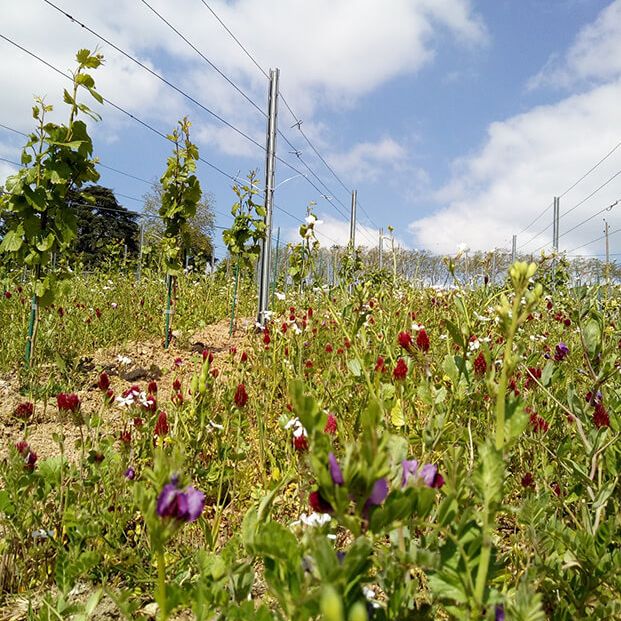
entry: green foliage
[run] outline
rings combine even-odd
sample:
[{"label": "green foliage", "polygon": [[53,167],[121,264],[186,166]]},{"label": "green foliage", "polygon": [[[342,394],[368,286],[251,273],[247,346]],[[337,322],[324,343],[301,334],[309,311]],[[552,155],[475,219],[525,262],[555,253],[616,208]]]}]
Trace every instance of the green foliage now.
[{"label": "green foliage", "polygon": [[162,257],[165,273],[170,276],[176,276],[180,274],[183,268],[180,255],[183,244],[181,236],[187,226],[187,222],[196,215],[197,206],[201,198],[201,186],[195,174],[197,161],[199,157],[198,149],[190,140],[190,123],[186,117],[178,123],[179,127],[167,138],[174,143],[174,154],[168,158],[166,170],[160,180],[162,188],[159,214],[164,222],[164,237],[162,243]]},{"label": "green foliage", "polygon": [[259,193],[256,172],[252,171],[248,174],[247,183],[233,186],[233,190],[237,197],[237,201],[232,205],[231,212],[234,217],[234,221],[231,227],[223,231],[223,239],[234,262],[239,264],[243,270],[250,270],[259,255],[261,248],[261,243],[265,238],[266,234],[265,217],[265,208],[255,201],[254,197]]},{"label": "green foliage", "polygon": [[32,113],[38,127],[30,134],[21,156],[22,169],[5,181],[6,192],[0,197],[0,210],[9,214],[6,221],[7,231],[0,245],[0,252],[8,253],[19,263],[35,269],[34,293],[39,303],[48,304],[53,300],[55,275],[43,270],[49,263],[53,253],[61,254],[67,251],[77,235],[77,218],[66,202],[72,191],[79,191],[85,183],[97,181],[99,177],[92,157],[93,147],[85,122],[77,119],[80,112],[96,120],[98,116],[76,98],[80,88],[84,88],[100,104],[102,99],[95,89],[93,78],[85,70],[98,68],[103,62],[102,54],[81,49],[77,55],[77,68],[73,73],[73,91],[64,91],[64,100],[69,106],[69,119],[66,125],[60,125],[47,121],[46,117],[53,107],[36,97]]}]

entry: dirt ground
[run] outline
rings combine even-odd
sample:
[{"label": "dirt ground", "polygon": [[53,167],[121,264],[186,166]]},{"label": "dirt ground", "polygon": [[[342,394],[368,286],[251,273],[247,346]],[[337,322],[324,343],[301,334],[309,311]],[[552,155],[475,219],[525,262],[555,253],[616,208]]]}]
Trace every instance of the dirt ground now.
[{"label": "dirt ground", "polygon": [[[132,385],[137,385],[144,391],[150,379],[158,382],[158,402],[163,404],[170,403],[173,380],[179,379],[185,392],[193,375],[198,370],[204,348],[214,353],[212,368],[225,369],[230,362],[229,350],[234,346],[241,354],[254,322],[248,318],[238,321],[237,330],[229,338],[229,326],[226,320],[206,327],[193,335],[189,347],[181,348],[173,341],[168,350],[164,349],[160,340],[131,343],[100,350],[91,353],[83,359],[83,369],[77,381],[83,388],[75,390],[81,400],[81,410],[84,416],[91,416],[102,410],[102,433],[118,434],[123,428],[123,410],[116,404],[102,409],[102,394],[97,385],[100,372],[104,369],[110,377],[111,383],[110,387],[117,396]],[[0,458],[6,456],[9,446],[25,438],[40,460],[59,454],[58,445],[52,441],[52,435],[62,433],[65,437],[66,456],[70,459],[75,457],[74,443],[80,438],[79,427],[67,416],[59,415],[55,397],[51,396],[48,401],[34,399],[20,393],[18,370],[0,375]],[[34,414],[25,431],[22,422],[15,418],[13,414],[18,404],[25,401],[35,401]]]},{"label": "dirt ground", "polygon": [[[234,335],[229,338],[229,323],[225,320],[207,327],[193,334],[188,347],[182,348],[173,340],[168,350],[164,349],[160,340],[131,343],[95,351],[84,358],[83,369],[77,379],[83,388],[76,390],[81,402],[81,410],[86,417],[102,411],[102,433],[117,436],[123,427],[124,411],[115,404],[102,409],[102,394],[97,385],[100,372],[105,369],[111,378],[111,388],[117,396],[134,384],[145,390],[148,382],[153,379],[158,382],[158,403],[170,404],[173,380],[180,379],[185,395],[192,376],[199,368],[204,348],[214,353],[212,368],[224,370],[231,364],[230,349],[234,346],[240,354],[250,337],[255,322],[251,319],[239,319]],[[18,370],[0,375],[0,466],[11,445],[25,438],[41,460],[58,455],[59,447],[52,437],[56,433],[65,435],[65,455],[70,461],[77,458],[76,442],[80,439],[79,427],[70,417],[59,415],[55,397],[51,396],[47,402],[34,399],[20,393]],[[0,621],[21,621],[27,619],[29,603],[26,597],[18,595],[6,599],[0,606]],[[122,618],[111,598],[104,594],[90,619],[94,621],[117,620]],[[26,427],[13,414],[17,405],[28,400],[36,402],[33,418]],[[91,585],[77,584],[71,596],[71,601],[86,602],[92,591]],[[157,609],[152,601],[140,609],[138,619],[155,619]],[[170,618],[174,621],[185,621],[194,618],[190,613],[180,613]],[[36,608],[43,598],[43,594],[31,598]]]}]

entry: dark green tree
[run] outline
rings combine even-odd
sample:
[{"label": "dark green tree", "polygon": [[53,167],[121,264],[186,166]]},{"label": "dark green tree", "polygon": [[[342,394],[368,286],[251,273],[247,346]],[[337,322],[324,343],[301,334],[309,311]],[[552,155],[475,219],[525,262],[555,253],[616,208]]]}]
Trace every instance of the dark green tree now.
[{"label": "dark green tree", "polygon": [[68,198],[68,204],[74,209],[78,224],[76,241],[73,249],[83,259],[85,264],[89,266],[98,265],[107,258],[111,246],[117,245],[122,247],[126,245],[128,256],[137,255],[139,248],[139,227],[137,223],[138,214],[131,212],[120,204],[111,189],[98,185],[93,185],[83,189],[82,193],[72,192]]}]

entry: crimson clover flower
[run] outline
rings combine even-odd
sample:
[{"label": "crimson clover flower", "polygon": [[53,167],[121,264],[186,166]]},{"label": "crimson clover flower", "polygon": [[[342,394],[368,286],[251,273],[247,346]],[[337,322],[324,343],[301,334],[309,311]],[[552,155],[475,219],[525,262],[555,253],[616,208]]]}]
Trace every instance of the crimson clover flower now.
[{"label": "crimson clover flower", "polygon": [[337,420],[333,413],[328,413],[327,421],[324,428],[324,431],[326,434],[333,435],[337,432]]},{"label": "crimson clover flower", "polygon": [[611,426],[610,423],[609,415],[606,409],[601,401],[595,405],[595,409],[592,417],[593,423],[597,429]]},{"label": "crimson clover flower", "polygon": [[417,346],[421,351],[426,352],[430,349],[430,341],[425,329],[421,329],[417,334],[416,343]]},{"label": "crimson clover flower", "polygon": [[241,409],[247,404],[248,399],[248,395],[244,384],[240,383],[237,387],[234,396],[234,402],[237,407]]},{"label": "crimson clover flower", "polygon": [[395,380],[403,380],[407,377],[408,368],[407,364],[403,358],[399,358],[395,367],[393,371],[393,376]]},{"label": "crimson clover flower", "polygon": [[427,487],[440,489],[444,484],[444,478],[439,474],[437,466],[433,464],[423,464],[420,468],[417,460],[402,460],[402,478],[401,483],[402,487],[408,486],[410,482],[415,483],[421,480]]},{"label": "crimson clover flower", "polygon": [[320,513],[333,513],[334,510],[330,503],[322,497],[320,491],[314,491],[309,494],[309,503],[313,511]]},{"label": "crimson clover flower", "polygon": [[100,390],[105,392],[109,389],[110,385],[110,379],[108,375],[104,370],[100,375],[98,381],[97,385]]},{"label": "crimson clover flower", "polygon": [[201,514],[204,508],[205,502],[205,495],[200,491],[190,486],[181,491],[178,487],[178,480],[174,477],[171,482],[166,484],[158,496],[156,506],[157,515],[162,518],[171,518],[183,522],[191,522],[196,520]]},{"label": "crimson clover flower", "polygon": [[67,412],[75,413],[79,410],[80,406],[80,400],[77,394],[73,393],[59,393],[57,396],[57,405],[59,410]]},{"label": "crimson clover flower", "polygon": [[569,354],[569,348],[565,343],[561,342],[555,346],[555,353],[554,357],[555,361],[561,361],[565,359]]},{"label": "crimson clover flower", "polygon": [[330,452],[328,456],[328,464],[331,477],[334,484],[340,486],[344,484],[344,480],[343,475],[337,460],[334,453]]},{"label": "crimson clover flower", "polygon": [[378,356],[376,362],[375,368],[375,372],[383,373],[386,370],[385,365],[385,360],[382,356]]},{"label": "crimson clover flower", "polygon": [[159,436],[164,436],[168,434],[169,430],[169,425],[167,419],[167,415],[165,411],[161,411],[158,416],[156,424],[154,428],[154,435]]},{"label": "crimson clover flower", "polygon": [[34,403],[26,401],[21,403],[16,407],[14,411],[14,415],[18,418],[24,421],[32,417],[34,410]]},{"label": "crimson clover flower", "polygon": [[526,408],[526,411],[530,414],[529,420],[535,432],[540,432],[544,433],[548,431],[549,425],[547,421],[536,412],[530,408]]},{"label": "crimson clover flower", "polygon": [[173,382],[172,387],[175,392],[177,392],[181,390],[181,382],[177,377]]},{"label": "crimson clover flower", "polygon": [[474,370],[477,375],[484,375],[487,370],[487,365],[485,357],[483,352],[479,352],[478,356],[475,358],[473,366],[474,366]]},{"label": "crimson clover flower", "polygon": [[152,379],[148,384],[147,390],[150,395],[156,395],[158,391],[158,386],[156,381]]},{"label": "crimson clover flower", "polygon": [[410,333],[405,331],[403,331],[398,334],[398,342],[401,347],[407,351],[410,351],[413,345],[413,341],[412,337]]},{"label": "crimson clover flower", "polygon": [[213,352],[212,352],[207,349],[203,349],[203,362],[207,361],[207,364],[211,364],[213,361]]}]

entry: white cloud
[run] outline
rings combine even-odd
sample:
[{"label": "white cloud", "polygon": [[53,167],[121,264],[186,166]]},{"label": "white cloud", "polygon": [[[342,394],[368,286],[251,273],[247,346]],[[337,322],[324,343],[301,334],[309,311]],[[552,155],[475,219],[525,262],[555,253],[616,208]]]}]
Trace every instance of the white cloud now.
[{"label": "white cloud", "polygon": [[[551,82],[557,85],[581,87],[589,80],[600,83],[551,105],[539,106],[527,112],[489,126],[486,138],[480,149],[455,161],[451,178],[435,195],[435,200],[445,206],[434,214],[411,222],[408,228],[420,246],[452,254],[460,243],[467,243],[475,250],[488,250],[495,247],[511,247],[511,237],[530,224],[550,203],[555,195],[561,195],[620,141],[621,107],[618,103],[621,97],[621,0],[615,0],[595,20],[580,31],[565,57],[548,64],[531,82],[531,86]],[[561,199],[560,250],[571,250],[600,236],[603,214],[596,214],[621,197],[621,184],[614,180],[583,204],[565,215],[576,204],[613,176],[621,167],[621,149],[618,149],[590,175]],[[551,226],[543,232],[553,218],[550,208],[538,221],[517,239],[524,252],[535,252],[546,243],[550,250]],[[577,251],[589,255],[597,246],[588,246]],[[595,216],[582,226],[589,216]]]},{"label": "white cloud", "polygon": [[395,169],[401,169],[405,166],[408,153],[407,149],[392,138],[387,137],[375,142],[363,142],[355,144],[350,150],[344,153],[337,153],[330,156],[329,161],[339,174],[343,175],[354,184],[363,180],[370,181],[376,181],[386,172],[386,168]]},{"label": "white cloud", "polygon": [[[497,246],[510,247],[511,236],[525,227],[557,196],[578,179],[618,143],[621,124],[621,81],[616,81],[580,95],[574,95],[554,105],[538,107],[524,114],[490,125],[485,143],[480,150],[456,162],[453,177],[436,195],[437,200],[447,205],[440,211],[411,223],[409,229],[420,246],[453,253],[459,243],[466,242],[474,249],[486,250]],[[621,168],[621,148],[561,200],[561,215]],[[561,234],[621,196],[621,184],[613,182],[560,221]],[[601,217],[596,217],[585,225],[562,237],[560,243],[561,249],[571,249],[600,235]],[[551,222],[552,215],[550,211],[518,239],[518,247]],[[530,252],[549,241],[551,234],[550,230],[523,249]]]},{"label": "white cloud", "polygon": [[564,87],[571,87],[577,84],[599,82],[613,79],[621,75],[621,0],[615,0],[599,14],[595,21],[584,27],[577,36],[573,44],[564,57],[553,56],[542,70],[530,80],[528,85],[532,89],[548,85]]},{"label": "white cloud", "polygon": [[[342,108],[396,76],[415,73],[432,59],[439,32],[446,31],[459,45],[479,45],[486,41],[486,29],[471,7],[471,0],[392,0],[380,3],[375,0],[272,0],[268,11],[263,0],[214,0],[213,7],[254,54],[262,67],[281,67],[281,88],[296,111],[311,127],[314,115],[325,106]],[[78,48],[100,46],[107,59],[105,67],[93,73],[102,94],[148,121],[154,121],[165,132],[184,114],[210,122],[196,107],[92,35],[38,0],[1,3],[0,22],[6,25],[5,34],[64,70],[71,66],[73,55]],[[147,8],[135,0],[117,0],[112,11],[109,3],[62,0],[59,6],[154,69],[166,68],[166,77],[189,91],[195,98],[252,133],[264,131],[264,119]],[[165,0],[152,0],[152,5],[263,107],[266,97],[266,81],[201,3],[194,0],[176,0],[173,7]],[[59,102],[63,79],[2,40],[3,61],[0,68],[2,121],[23,130],[30,126],[29,111],[33,94],[50,94],[50,99]],[[122,135],[123,124],[132,122],[106,105],[102,111],[105,120],[96,130],[103,139],[113,140]],[[206,129],[207,142],[227,153],[248,152],[225,132]]]}]

